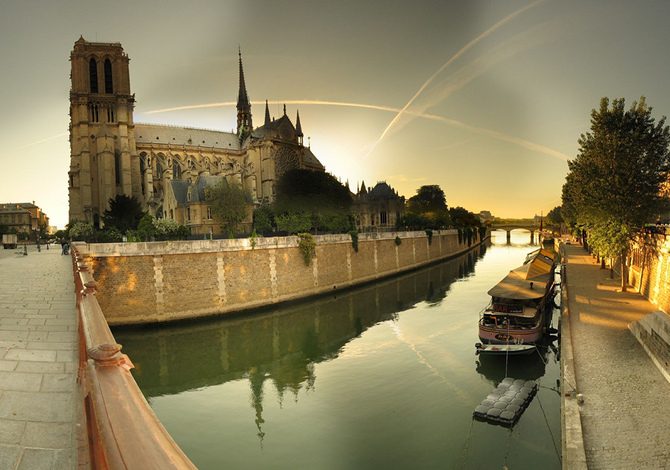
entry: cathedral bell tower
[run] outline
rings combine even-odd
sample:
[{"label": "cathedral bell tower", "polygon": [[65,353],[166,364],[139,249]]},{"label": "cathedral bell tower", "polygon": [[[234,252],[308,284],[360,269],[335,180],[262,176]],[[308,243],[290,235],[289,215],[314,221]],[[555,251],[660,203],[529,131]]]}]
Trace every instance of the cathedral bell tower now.
[{"label": "cathedral bell tower", "polygon": [[90,222],[99,227],[101,217],[108,206],[109,200],[120,194],[137,197],[142,203],[139,159],[135,147],[133,116],[134,97],[130,92],[128,57],[119,43],[100,43],[88,42],[82,36],[75,42],[71,57],[70,124],[70,141],[71,155],[69,175],[69,220]]},{"label": "cathedral bell tower", "polygon": [[252,124],[251,106],[248,97],[245,82],[241,54],[241,50],[238,49],[239,61],[239,86],[237,108],[237,134],[241,143],[250,135],[253,129]]}]

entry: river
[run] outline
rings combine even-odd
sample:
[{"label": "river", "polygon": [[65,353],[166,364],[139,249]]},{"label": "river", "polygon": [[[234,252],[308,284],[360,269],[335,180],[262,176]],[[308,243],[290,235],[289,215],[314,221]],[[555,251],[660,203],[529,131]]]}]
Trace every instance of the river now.
[{"label": "river", "polygon": [[[200,469],[242,468],[265,469],[318,469],[437,468],[508,469],[560,468],[560,397],[556,387],[560,372],[556,348],[542,348],[543,352],[524,357],[486,358],[475,355],[478,313],[488,304],[487,291],[531,251],[528,232],[513,232],[512,246],[506,246],[505,232],[494,232],[491,246],[474,249],[470,254],[398,277],[337,294],[249,314],[173,325],[115,330],[115,336],[136,366],[132,373],[158,417],[182,449]],[[472,411],[506,374],[510,377],[539,380],[540,390],[513,429],[472,420]],[[554,326],[559,322],[555,311]]]}]

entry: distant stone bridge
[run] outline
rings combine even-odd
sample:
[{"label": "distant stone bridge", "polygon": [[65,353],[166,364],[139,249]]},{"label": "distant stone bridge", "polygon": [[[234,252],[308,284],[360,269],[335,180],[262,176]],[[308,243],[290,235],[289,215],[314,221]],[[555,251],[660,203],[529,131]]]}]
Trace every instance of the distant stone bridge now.
[{"label": "distant stone bridge", "polygon": [[491,225],[491,230],[505,230],[507,234],[507,244],[511,244],[511,231],[517,229],[522,229],[530,231],[530,244],[535,244],[535,232],[540,230],[540,225],[530,218],[526,220],[522,219],[517,221],[503,221],[493,222]]}]

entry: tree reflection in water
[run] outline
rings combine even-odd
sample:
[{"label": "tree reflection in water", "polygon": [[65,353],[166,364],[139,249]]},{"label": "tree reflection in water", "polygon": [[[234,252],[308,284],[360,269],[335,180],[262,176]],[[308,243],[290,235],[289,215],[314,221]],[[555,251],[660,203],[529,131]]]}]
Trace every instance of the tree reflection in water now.
[{"label": "tree reflection in water", "polygon": [[292,393],[296,401],[301,388],[314,391],[316,381],[314,364],[336,358],[346,344],[376,324],[395,318],[398,313],[411,308],[421,301],[436,306],[446,297],[453,282],[474,272],[476,262],[484,256],[487,246],[480,246],[457,258],[389,279],[327,296],[254,312],[157,327],[118,328],[113,332],[136,366],[132,373],[148,400],[157,396],[168,395],[247,378],[251,389],[251,405],[255,412],[255,421],[261,446],[265,434],[263,430],[263,391],[266,381],[270,381],[277,391],[281,404],[286,393]]}]

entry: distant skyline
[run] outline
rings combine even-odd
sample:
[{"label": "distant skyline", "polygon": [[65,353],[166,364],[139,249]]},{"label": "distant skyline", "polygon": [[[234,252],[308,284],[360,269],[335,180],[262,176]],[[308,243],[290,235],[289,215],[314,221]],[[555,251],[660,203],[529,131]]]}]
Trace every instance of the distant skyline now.
[{"label": "distant skyline", "polygon": [[439,184],[445,192],[449,206],[462,206],[474,212],[488,210],[500,217],[528,217],[558,206],[568,160],[576,155],[579,135],[589,129],[590,113],[602,96],[626,98],[628,105],[644,94],[657,119],[670,113],[670,97],[663,79],[670,75],[670,63],[665,58],[670,3],[662,1],[431,1],[201,1],[186,3],[172,0],[132,2],[2,0],[0,60],[3,65],[0,94],[3,105],[0,130],[3,140],[0,202],[36,202],[59,228],[67,224],[69,54],[80,35],[89,41],[120,42],[129,56],[131,89],[136,96],[135,121],[225,130],[234,129],[237,92],[237,49],[241,47],[255,126],[262,123],[264,101],[268,99],[273,116],[280,117],[283,103],[293,121],[299,108],[303,130],[325,168],[355,190],[362,180],[369,186],[384,180],[408,198],[423,184]]}]

